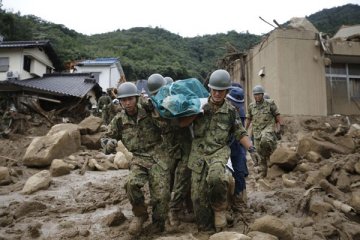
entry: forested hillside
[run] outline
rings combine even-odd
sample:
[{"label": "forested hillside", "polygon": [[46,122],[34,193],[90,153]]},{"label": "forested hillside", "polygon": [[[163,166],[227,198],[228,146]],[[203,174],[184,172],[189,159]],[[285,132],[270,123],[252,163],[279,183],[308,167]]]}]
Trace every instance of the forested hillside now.
[{"label": "forested hillside", "polygon": [[[119,57],[128,80],[144,79],[154,72],[158,72],[176,79],[181,79],[189,77],[196,77],[203,80],[216,66],[217,61],[226,55],[229,51],[245,51],[260,41],[261,36],[248,33],[238,33],[232,30],[226,34],[207,35],[191,38],[185,38],[160,28],[137,27],[127,30],[116,30],[111,32],[89,36],[81,34],[62,25],[49,22],[32,15],[23,16],[19,13],[11,13],[0,9],[0,33],[6,41],[49,39],[57,52],[60,59],[63,64],[56,67],[58,71],[64,70],[67,62],[98,57]],[[360,5],[349,4],[341,7],[323,10],[307,17],[319,30],[333,35],[341,25],[360,24]]]}]

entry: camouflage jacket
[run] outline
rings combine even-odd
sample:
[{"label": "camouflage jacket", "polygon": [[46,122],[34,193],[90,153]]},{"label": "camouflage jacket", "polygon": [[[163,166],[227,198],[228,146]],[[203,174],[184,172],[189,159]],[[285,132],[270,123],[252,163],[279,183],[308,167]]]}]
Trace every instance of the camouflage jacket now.
[{"label": "camouflage jacket", "polygon": [[123,110],[115,116],[109,125],[108,130],[105,135],[107,137],[122,141],[125,146],[134,156],[133,163],[149,168],[155,163],[157,163],[164,169],[168,169],[167,160],[164,151],[162,141],[160,128],[156,124],[150,113],[148,112],[138,104],[138,112],[136,116],[132,117],[126,114],[125,110]]},{"label": "camouflage jacket", "polygon": [[193,123],[194,138],[192,142],[192,147],[189,159],[189,168],[197,172],[201,172],[204,163],[207,162],[208,164],[215,161],[220,161],[225,165],[227,162],[230,155],[230,149],[229,144],[231,137],[235,137],[235,139],[239,140],[247,134],[235,109],[226,99],[221,107],[215,110],[213,104],[209,101],[203,108],[204,110],[204,114],[195,119]]},{"label": "camouflage jacket", "polygon": [[110,96],[106,95],[101,96],[98,100],[98,109],[101,110],[105,108],[105,107],[111,103],[111,99]]},{"label": "camouflage jacket", "polygon": [[254,137],[255,139],[259,138],[262,131],[274,132],[275,122],[275,120],[276,116],[280,114],[276,105],[273,100],[269,99],[271,100],[264,99],[263,101],[259,103],[253,102],[249,105],[246,117],[250,120],[251,120],[253,131]]}]

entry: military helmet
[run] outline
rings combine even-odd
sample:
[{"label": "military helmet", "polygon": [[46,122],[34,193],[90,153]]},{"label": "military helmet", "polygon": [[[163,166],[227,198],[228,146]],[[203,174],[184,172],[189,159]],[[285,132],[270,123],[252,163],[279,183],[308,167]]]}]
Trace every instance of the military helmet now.
[{"label": "military helmet", "polygon": [[210,76],[208,87],[215,90],[225,90],[230,88],[231,86],[231,82],[230,75],[227,71],[222,69],[217,69],[219,70],[214,71]]},{"label": "military helmet", "polygon": [[162,86],[166,85],[166,81],[163,76],[157,73],[154,74],[153,74],[148,78],[148,82],[147,85],[150,93],[154,95],[155,94],[157,93]]},{"label": "military helmet", "polygon": [[270,95],[269,94],[265,92],[264,95],[264,99],[270,99]]},{"label": "military helmet", "polygon": [[121,99],[122,98],[134,96],[139,96],[138,90],[135,84],[130,82],[124,82],[119,86],[118,93],[117,97]]},{"label": "military helmet", "polygon": [[170,77],[164,77],[165,81],[166,79],[166,84],[170,84],[173,83],[173,79]]},{"label": "military helmet", "polygon": [[265,90],[264,89],[261,85],[257,85],[253,88],[252,93],[253,91],[253,95],[258,94],[264,94]]}]

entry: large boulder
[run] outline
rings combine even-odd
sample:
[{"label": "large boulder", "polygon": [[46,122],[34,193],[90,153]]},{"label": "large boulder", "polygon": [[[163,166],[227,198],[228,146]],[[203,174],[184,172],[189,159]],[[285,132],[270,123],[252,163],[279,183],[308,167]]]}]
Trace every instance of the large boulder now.
[{"label": "large boulder", "polygon": [[71,154],[75,152],[80,148],[81,144],[80,138],[80,134],[78,126],[74,124],[59,124],[52,127],[46,136],[38,137],[33,139],[33,140],[27,149],[23,158],[24,165],[29,166],[33,166],[40,167],[49,166],[54,158],[62,158]]},{"label": "large boulder", "polygon": [[263,217],[256,219],[254,223],[250,226],[251,231],[258,231],[270,234],[275,236],[279,238],[279,240],[291,240],[294,238],[293,233],[293,226],[290,224],[274,216],[268,215],[263,216]]},{"label": "large boulder", "polygon": [[289,171],[293,170],[296,166],[299,160],[299,157],[296,152],[295,152],[290,149],[289,149],[282,147],[278,147],[272,154],[270,157],[270,166],[275,164],[276,165],[277,165],[281,168],[287,171]]},{"label": "large boulder", "polygon": [[83,135],[88,134],[93,134],[99,131],[101,124],[102,126],[103,120],[100,118],[92,115],[86,118],[82,121],[79,124],[80,133]]},{"label": "large boulder", "polygon": [[51,180],[50,172],[48,170],[44,170],[42,171],[37,173],[30,177],[26,182],[21,192],[24,194],[31,194],[37,191],[42,189],[46,189],[49,187]]},{"label": "large boulder", "polygon": [[306,156],[307,152],[313,151],[318,153],[323,157],[327,159],[331,157],[331,153],[336,153],[347,154],[351,153],[351,149],[345,148],[339,145],[326,141],[322,141],[316,140],[309,136],[307,136],[300,139],[298,147],[297,152],[301,157]]}]

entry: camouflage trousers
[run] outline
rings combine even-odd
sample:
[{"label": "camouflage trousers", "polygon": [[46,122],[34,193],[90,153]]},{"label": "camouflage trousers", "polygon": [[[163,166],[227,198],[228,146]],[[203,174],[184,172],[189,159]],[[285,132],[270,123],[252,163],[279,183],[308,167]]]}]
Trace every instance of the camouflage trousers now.
[{"label": "camouflage trousers", "polygon": [[137,216],[139,215],[134,209],[139,208],[139,206],[145,206],[145,198],[142,189],[148,181],[149,185],[150,197],[150,202],[152,206],[152,220],[153,224],[158,224],[163,226],[167,217],[168,209],[168,205],[170,197],[170,192],[169,177],[170,179],[169,171],[164,169],[157,164],[153,164],[149,169],[139,165],[133,164],[130,168],[130,173],[128,177],[128,180],[125,186],[128,198],[132,206],[134,215]]},{"label": "camouflage trousers", "polygon": [[254,144],[257,151],[261,157],[261,161],[259,164],[261,168],[265,171],[266,171],[267,167],[267,164],[270,159],[271,154],[273,153],[277,146],[276,136],[274,132],[264,131],[260,133],[260,137],[254,139]]},{"label": "camouflage trousers", "polygon": [[169,206],[171,210],[176,211],[178,211],[182,209],[187,196],[190,191],[191,181],[191,171],[188,167],[188,160],[191,148],[191,144],[187,145],[183,144],[184,146],[181,150],[181,157],[178,162],[175,169],[174,173],[174,182],[172,190],[171,198]]},{"label": "camouflage trousers", "polygon": [[194,210],[195,215],[198,226],[200,230],[206,230],[210,229],[214,227],[214,210],[220,211],[222,210],[226,210],[227,205],[228,177],[225,170],[225,164],[220,161],[215,161],[209,164],[204,164],[201,173],[196,172],[192,170],[191,183],[191,196],[193,204]]}]

